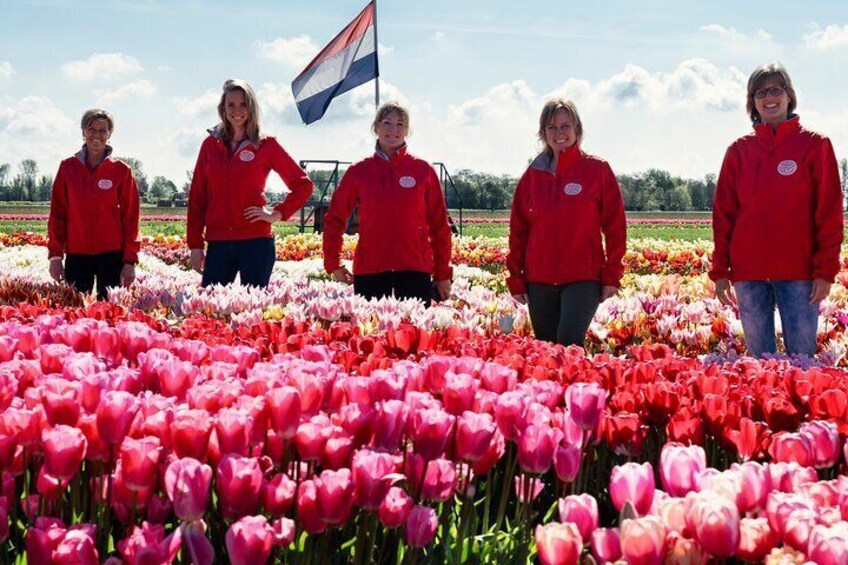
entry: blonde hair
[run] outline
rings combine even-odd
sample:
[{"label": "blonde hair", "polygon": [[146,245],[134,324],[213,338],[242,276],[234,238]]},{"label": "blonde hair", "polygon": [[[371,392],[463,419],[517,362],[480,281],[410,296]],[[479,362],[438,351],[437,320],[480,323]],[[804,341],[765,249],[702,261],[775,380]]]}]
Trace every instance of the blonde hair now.
[{"label": "blonde hair", "polygon": [[236,91],[242,91],[248,110],[248,118],[246,124],[246,138],[253,143],[258,145],[262,138],[260,129],[261,113],[255,92],[248,82],[240,79],[228,79],[223,86],[223,90],[220,101],[218,105],[218,113],[220,121],[219,127],[219,131],[223,132],[225,138],[230,139],[234,134],[232,127],[226,118],[226,111],[225,104],[227,94]]},{"label": "blonde hair", "polygon": [[405,124],[407,129],[408,134],[410,131],[410,121],[409,112],[407,108],[396,101],[389,101],[382,104],[378,109],[374,120],[372,124],[372,132],[376,133],[377,124],[388,116],[393,113],[397,113],[401,118]]},{"label": "blonde hair", "polygon": [[757,124],[761,122],[761,117],[759,113],[756,109],[754,93],[760,89],[763,84],[771,79],[778,79],[783,85],[789,98],[788,111],[788,115],[792,115],[797,105],[797,97],[790,77],[784,66],[778,62],[772,62],[757,67],[751,74],[748,81],[747,90],[747,103],[746,108],[752,123]]},{"label": "blonde hair", "polygon": [[106,120],[107,122],[110,134],[114,129],[114,120],[111,114],[105,110],[101,109],[89,109],[83,114],[81,121],[81,129],[85,129],[95,121],[101,119]]},{"label": "blonde hair", "polygon": [[557,112],[564,111],[574,123],[576,138],[576,142],[578,145],[582,142],[583,134],[583,125],[576,107],[573,101],[560,98],[548,100],[544,106],[540,115],[539,122],[539,128],[537,134],[539,140],[542,144],[546,152],[550,154],[552,150],[547,142],[546,133],[547,126],[552,123]]}]

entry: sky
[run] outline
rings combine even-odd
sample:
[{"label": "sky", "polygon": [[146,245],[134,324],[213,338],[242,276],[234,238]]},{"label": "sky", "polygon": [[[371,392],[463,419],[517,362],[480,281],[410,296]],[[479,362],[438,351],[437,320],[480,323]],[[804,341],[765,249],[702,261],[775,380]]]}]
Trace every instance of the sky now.
[{"label": "sky", "polygon": [[[444,162],[452,172],[463,168],[519,176],[540,147],[535,136],[539,112],[547,99],[559,95],[575,101],[584,124],[584,150],[608,160],[616,172],[633,173],[657,167],[691,179],[718,172],[727,145],[751,129],[745,110],[745,85],[751,70],[764,62],[781,61],[793,79],[802,123],[831,137],[839,159],[848,156],[848,11],[844,0],[789,1],[512,0],[379,0],[377,9],[382,101],[396,98],[411,109],[410,152],[429,160]],[[112,140],[116,155],[139,158],[149,179],[162,174],[181,186],[193,165],[207,129],[217,122],[216,106],[226,78],[245,78],[258,92],[265,132],[275,136],[295,159],[359,160],[373,152],[374,86],[370,82],[334,100],[323,119],[305,127],[296,111],[290,85],[295,76],[367,3],[363,0],[291,0],[224,2],[207,0],[4,0],[0,29],[0,163],[11,163],[14,171],[22,158],[37,159],[42,173],[54,174],[60,160],[74,153],[82,143],[79,121],[86,108],[102,107],[114,114],[116,125]],[[271,190],[283,186],[272,173]]]}]

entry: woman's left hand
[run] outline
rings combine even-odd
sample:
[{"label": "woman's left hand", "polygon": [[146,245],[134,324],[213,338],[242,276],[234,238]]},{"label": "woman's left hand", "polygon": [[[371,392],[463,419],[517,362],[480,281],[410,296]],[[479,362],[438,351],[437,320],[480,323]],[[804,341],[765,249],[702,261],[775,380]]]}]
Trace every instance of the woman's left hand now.
[{"label": "woman's left hand", "polygon": [[282,216],[280,212],[274,210],[270,211],[263,207],[257,206],[252,206],[244,209],[244,217],[251,222],[264,221],[270,224],[280,220]]},{"label": "woman's left hand", "polygon": [[615,295],[619,291],[619,287],[606,285],[602,286],[601,293],[600,301],[603,302]]},{"label": "woman's left hand", "polygon": [[434,281],[433,285],[435,289],[437,296],[442,300],[447,300],[450,296],[452,281],[449,279],[445,280],[438,280]]},{"label": "woman's left hand", "polygon": [[818,278],[813,280],[811,293],[809,299],[811,304],[818,304],[829,295],[832,283],[824,279]]},{"label": "woman's left hand", "polygon": [[134,282],[135,276],[135,265],[128,263],[123,266],[120,277],[121,285],[125,287],[130,286]]}]

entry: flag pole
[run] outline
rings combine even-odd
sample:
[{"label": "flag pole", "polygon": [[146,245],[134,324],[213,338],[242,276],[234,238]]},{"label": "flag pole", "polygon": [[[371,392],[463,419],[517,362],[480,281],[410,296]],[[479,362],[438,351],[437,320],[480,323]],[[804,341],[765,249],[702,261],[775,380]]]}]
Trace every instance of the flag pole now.
[{"label": "flag pole", "polygon": [[379,81],[379,59],[378,36],[377,0],[373,0],[374,8],[374,34],[375,46],[374,46],[377,64],[377,75],[375,78],[375,109],[379,109],[380,102]]}]

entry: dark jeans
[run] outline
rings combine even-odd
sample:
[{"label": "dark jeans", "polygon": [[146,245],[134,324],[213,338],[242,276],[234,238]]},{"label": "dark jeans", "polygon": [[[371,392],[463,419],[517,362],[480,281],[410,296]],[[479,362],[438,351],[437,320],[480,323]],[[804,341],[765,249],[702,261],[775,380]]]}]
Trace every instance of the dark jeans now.
[{"label": "dark jeans", "polygon": [[580,281],[563,285],[551,285],[536,283],[527,283],[528,305],[531,322],[537,339],[561,344],[565,346],[572,345],[583,346],[586,333],[600,302],[601,286],[598,281]]},{"label": "dark jeans", "polygon": [[802,354],[813,357],[817,347],[817,333],[819,310],[819,304],[810,304],[809,300],[812,289],[812,280],[795,280],[793,281],[739,281],[734,284],[742,326],[750,355],[760,357],[765,353],[774,353],[776,349],[775,322],[774,312],[776,304],[781,320],[785,349],[788,354]]},{"label": "dark jeans", "polygon": [[66,282],[71,285],[77,290],[84,293],[90,293],[95,286],[96,278],[97,298],[104,301],[107,297],[107,287],[120,287],[120,276],[124,264],[122,250],[91,255],[67,254],[65,260],[64,269]]},{"label": "dark jeans", "polygon": [[411,271],[398,271],[396,272],[384,272],[354,276],[354,292],[367,299],[388,297],[394,295],[397,299],[414,298],[420,298],[426,306],[430,305],[432,288],[430,274],[425,272]]},{"label": "dark jeans", "polygon": [[268,285],[276,256],[276,252],[273,238],[255,238],[257,239],[222,241],[212,241],[208,243],[202,280],[203,287],[215,284],[227,285],[233,283],[238,273],[242,285],[250,285],[264,288]]}]

